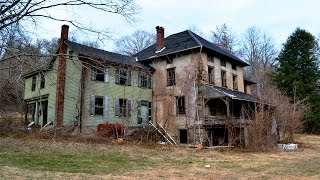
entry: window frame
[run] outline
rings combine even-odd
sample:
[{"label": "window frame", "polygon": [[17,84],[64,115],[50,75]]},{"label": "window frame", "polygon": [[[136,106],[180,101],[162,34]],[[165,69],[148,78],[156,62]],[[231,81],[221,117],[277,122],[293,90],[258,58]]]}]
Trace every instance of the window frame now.
[{"label": "window frame", "polygon": [[45,87],[45,75],[42,73],[41,72],[40,79],[40,89],[44,89]]},{"label": "window frame", "polygon": [[226,67],[226,60],[224,59],[220,59],[220,65],[224,67]]},{"label": "window frame", "polygon": [[185,96],[176,96],[176,116],[186,115],[186,105]]},{"label": "window frame", "polygon": [[36,87],[36,82],[37,76],[33,76],[32,78],[31,87],[31,91],[35,91]]},{"label": "window frame", "polygon": [[128,68],[120,67],[116,67],[115,70],[115,75],[116,81],[115,79],[115,84],[122,85],[132,86],[131,85],[131,70]]},{"label": "window frame", "polygon": [[176,77],[175,68],[168,68],[167,71],[167,86],[175,86],[176,84]]},{"label": "window frame", "polygon": [[[103,116],[104,114],[104,106],[105,102],[104,101],[104,97],[102,96],[95,96],[94,112],[96,116]],[[102,101],[102,105],[97,103],[99,103],[99,101],[98,101],[99,99],[101,103]],[[97,111],[97,108],[101,110]]]},{"label": "window frame", "polygon": [[222,70],[221,71],[221,86],[223,87],[227,87],[227,75],[226,71]]},{"label": "window frame", "polygon": [[138,87],[143,88],[147,88],[151,89],[152,83],[152,75],[149,73],[143,72],[139,72],[138,75]]},{"label": "window frame", "polygon": [[238,90],[238,76],[235,74],[234,73],[232,77],[233,83],[233,88],[234,90]]},{"label": "window frame", "polygon": [[232,65],[232,69],[235,70],[237,70],[237,65],[234,63],[230,64]]},{"label": "window frame", "polygon": [[209,84],[213,84],[214,86],[215,82],[213,81],[215,81],[214,74],[215,71],[213,70],[215,70],[213,66],[208,66],[208,82]]}]

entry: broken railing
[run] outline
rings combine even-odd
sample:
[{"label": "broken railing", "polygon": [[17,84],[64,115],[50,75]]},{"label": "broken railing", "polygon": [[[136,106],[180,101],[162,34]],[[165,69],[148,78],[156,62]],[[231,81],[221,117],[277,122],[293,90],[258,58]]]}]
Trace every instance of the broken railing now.
[{"label": "broken railing", "polygon": [[224,125],[228,123],[235,124],[235,125],[244,124],[251,124],[252,122],[252,120],[238,117],[234,117],[218,116],[205,116],[202,118],[204,126],[205,125]]}]

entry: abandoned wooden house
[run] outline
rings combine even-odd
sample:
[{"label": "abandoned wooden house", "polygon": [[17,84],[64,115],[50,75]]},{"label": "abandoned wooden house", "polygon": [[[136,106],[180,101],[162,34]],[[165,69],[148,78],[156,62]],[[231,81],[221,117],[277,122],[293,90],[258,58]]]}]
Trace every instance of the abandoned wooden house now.
[{"label": "abandoned wooden house", "polygon": [[250,124],[257,99],[251,95],[250,85],[255,83],[245,78],[243,68],[249,65],[227,51],[211,43],[189,30],[174,34],[164,38],[164,28],[157,26],[157,43],[130,57],[82,45],[68,40],[68,26],[64,25],[62,29],[59,50],[59,55],[52,59],[46,68],[29,73],[25,75],[25,94],[24,98],[28,105],[26,111],[26,118],[41,126],[51,122],[57,127],[66,126],[79,126],[84,134],[95,130],[99,124],[110,123],[119,123],[131,127],[143,127],[148,125],[150,121],[162,125],[179,143],[200,143],[210,145],[224,145],[234,141],[244,142],[247,132],[246,127]]},{"label": "abandoned wooden house", "polygon": [[148,123],[151,119],[151,103],[152,99],[151,80],[151,76],[154,69],[137,62],[135,58],[93,48],[69,41],[68,38],[68,26],[63,25],[62,29],[58,56],[52,59],[46,68],[31,72],[24,75],[25,81],[25,89],[24,98],[27,104],[26,115],[27,121],[34,121],[36,125],[43,126],[51,122],[57,127],[66,126],[76,126],[80,127],[82,132],[90,134],[95,131],[98,124],[109,123],[120,123],[131,127],[148,125]]}]

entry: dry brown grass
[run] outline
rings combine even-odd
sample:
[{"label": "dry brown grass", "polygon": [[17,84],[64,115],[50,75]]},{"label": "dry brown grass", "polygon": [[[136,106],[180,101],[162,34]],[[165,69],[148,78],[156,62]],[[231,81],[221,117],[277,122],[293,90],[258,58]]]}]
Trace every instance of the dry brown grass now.
[{"label": "dry brown grass", "polygon": [[[81,155],[89,150],[98,153],[105,152],[116,153],[131,158],[137,158],[148,162],[137,167],[128,166],[120,171],[115,170],[110,172],[102,170],[98,171],[93,170],[88,173],[69,172],[68,169],[53,170],[42,170],[36,166],[32,169],[26,167],[14,166],[0,160],[0,179],[81,179],[320,179],[320,136],[310,135],[300,135],[296,138],[301,144],[297,151],[275,151],[266,153],[260,152],[244,152],[237,150],[233,150],[217,151],[205,149],[201,150],[184,148],[161,146],[144,146],[133,144],[118,145],[114,144],[89,144],[74,142],[68,142],[66,141],[53,143],[46,140],[34,140],[4,139],[0,140],[1,147],[6,143],[14,143],[13,145],[25,146],[27,148],[37,150],[37,146],[45,150],[51,150],[55,153],[60,152],[63,154],[77,149],[79,160],[81,159]],[[204,167],[209,164],[211,167]]]}]

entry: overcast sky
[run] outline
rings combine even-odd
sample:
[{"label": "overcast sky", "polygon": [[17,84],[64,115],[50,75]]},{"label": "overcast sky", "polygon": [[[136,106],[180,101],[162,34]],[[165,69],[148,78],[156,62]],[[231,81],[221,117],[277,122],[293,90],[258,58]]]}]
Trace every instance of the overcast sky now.
[{"label": "overcast sky", "polygon": [[[320,24],[319,20],[320,14],[320,0],[256,0],[162,0],[137,0],[137,4],[141,7],[140,13],[136,16],[137,21],[133,23],[129,23],[119,16],[109,14],[105,15],[100,12],[93,11],[88,12],[87,9],[76,9],[72,11],[64,9],[54,10],[55,15],[64,16],[71,15],[76,19],[98,29],[109,30],[111,38],[115,39],[125,35],[130,35],[134,30],[139,29],[150,31],[155,31],[155,27],[158,25],[165,27],[165,36],[188,29],[191,27],[196,27],[206,35],[212,30],[225,23],[230,27],[235,34],[240,35],[250,26],[256,26],[273,36],[279,46],[283,43],[292,32],[298,27],[305,29],[317,37],[320,32]],[[40,26],[37,37],[43,37],[49,39],[55,37],[59,37],[61,22],[43,21]],[[77,31],[74,27],[70,27],[70,31],[78,38],[84,40],[95,40],[97,36],[88,35]],[[111,52],[114,48],[112,40],[105,40],[102,48]]]}]

